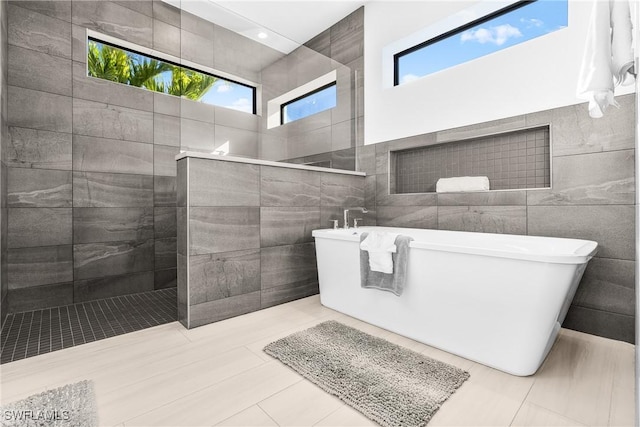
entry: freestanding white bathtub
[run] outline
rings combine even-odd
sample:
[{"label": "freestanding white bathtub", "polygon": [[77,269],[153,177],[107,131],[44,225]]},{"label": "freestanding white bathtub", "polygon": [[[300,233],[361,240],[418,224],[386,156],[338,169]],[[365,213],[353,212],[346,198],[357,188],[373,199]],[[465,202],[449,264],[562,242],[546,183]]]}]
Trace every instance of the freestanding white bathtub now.
[{"label": "freestanding white bathtub", "polygon": [[[583,240],[404,228],[362,227],[357,229],[341,230],[325,229],[312,231],[315,237],[321,302],[325,306],[399,334],[514,375],[525,376],[534,374],[542,363],[554,342],[587,264],[596,251],[597,242]],[[389,292],[360,288],[359,242],[362,231],[388,231],[412,236],[414,240],[410,245],[407,280],[403,294],[399,297]]]}]

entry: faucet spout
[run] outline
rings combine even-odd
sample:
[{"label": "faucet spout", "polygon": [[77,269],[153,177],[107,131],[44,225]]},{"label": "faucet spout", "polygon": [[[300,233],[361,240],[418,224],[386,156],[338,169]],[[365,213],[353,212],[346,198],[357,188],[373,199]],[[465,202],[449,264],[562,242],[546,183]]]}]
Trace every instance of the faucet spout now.
[{"label": "faucet spout", "polygon": [[367,209],[363,207],[354,207],[352,208],[344,209],[343,213],[344,227],[343,225],[344,230],[349,228],[348,221],[348,214],[350,210],[355,210],[360,211],[364,214],[368,213]]}]

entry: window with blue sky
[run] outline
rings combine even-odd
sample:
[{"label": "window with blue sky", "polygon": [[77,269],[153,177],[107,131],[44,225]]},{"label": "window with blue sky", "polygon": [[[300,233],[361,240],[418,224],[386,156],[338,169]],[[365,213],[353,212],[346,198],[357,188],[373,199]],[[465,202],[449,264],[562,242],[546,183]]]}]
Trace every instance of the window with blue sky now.
[{"label": "window with blue sky", "polygon": [[88,46],[87,68],[90,76],[138,87],[153,91],[181,97],[204,103],[237,110],[249,113],[255,113],[255,88],[250,86],[219,77],[209,73],[176,64],[169,61],[145,55],[94,39],[89,39]]},{"label": "window with blue sky", "polygon": [[320,112],[327,110],[336,106],[337,100],[336,83],[334,82],[288,102],[281,106],[281,118],[282,124],[284,124],[307,117]]},{"label": "window with blue sky", "polygon": [[568,0],[536,0],[517,2],[510,6],[488,16],[479,19],[399,53],[394,56],[395,65],[394,84],[397,85],[409,82],[419,78],[530,40],[567,27],[568,23]]}]

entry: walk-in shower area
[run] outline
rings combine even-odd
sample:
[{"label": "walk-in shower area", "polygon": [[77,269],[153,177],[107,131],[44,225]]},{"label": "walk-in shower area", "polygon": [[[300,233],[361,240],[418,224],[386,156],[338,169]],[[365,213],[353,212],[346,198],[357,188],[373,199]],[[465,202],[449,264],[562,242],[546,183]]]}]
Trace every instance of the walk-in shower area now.
[{"label": "walk-in shower area", "polygon": [[[177,155],[187,153],[284,162],[355,170],[357,139],[361,139],[363,50],[348,41],[362,38],[364,10],[352,7],[305,45],[274,33],[269,40],[239,30],[248,20],[211,2],[133,1],[129,2],[44,1],[32,2],[0,2],[2,23],[2,107],[1,240],[1,299],[0,363],[6,363],[178,320],[178,306]],[[270,250],[261,256],[238,258],[237,247],[252,249],[257,245],[228,242],[198,254],[200,270],[190,272],[216,281],[217,288],[190,302],[204,311],[201,319],[221,319],[318,293],[311,230],[340,217],[340,206],[328,199],[321,217],[318,180],[318,200],[308,194],[287,202],[285,193],[263,205],[241,200],[247,177],[230,174],[220,161],[218,170],[209,171],[215,187],[238,189],[240,195],[208,200],[214,224],[218,213],[231,222],[238,220],[224,214],[246,206],[267,235],[255,234],[252,223],[238,224],[238,230],[249,231]],[[293,253],[307,254],[303,265],[275,281],[262,280],[268,289],[261,300],[260,263],[279,266]],[[309,206],[302,219],[303,228],[289,230],[287,224]],[[215,305],[227,297],[234,310],[219,310]],[[197,237],[216,234],[208,223]]]}]

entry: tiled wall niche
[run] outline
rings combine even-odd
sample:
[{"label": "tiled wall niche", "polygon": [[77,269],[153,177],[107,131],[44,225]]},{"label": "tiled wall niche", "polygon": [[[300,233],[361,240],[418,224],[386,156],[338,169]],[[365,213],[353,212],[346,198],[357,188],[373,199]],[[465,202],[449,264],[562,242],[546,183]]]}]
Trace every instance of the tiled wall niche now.
[{"label": "tiled wall niche", "polygon": [[[589,117],[586,104],[573,105],[474,125],[358,147],[358,170],[366,172],[365,203],[370,212],[365,218],[376,225],[562,237],[594,240],[599,243],[598,255],[590,261],[563,326],[588,333],[631,342],[635,341],[635,243],[634,239],[635,221],[635,94],[616,97],[621,108],[608,110],[603,118],[594,120]],[[389,152],[431,145],[549,124],[551,134],[552,174],[551,188],[545,189],[459,193],[392,194],[389,190]]]},{"label": "tiled wall niche", "polygon": [[390,152],[391,193],[424,193],[435,192],[438,179],[443,178],[469,176],[488,176],[491,190],[506,190],[550,187],[550,157],[549,126],[533,128],[428,146]]},{"label": "tiled wall niche", "polygon": [[345,207],[362,206],[364,199],[364,176],[293,168],[192,157],[178,160],[178,318],[188,329],[318,293],[318,281],[315,248],[311,230],[330,227],[330,220],[341,219]]}]

